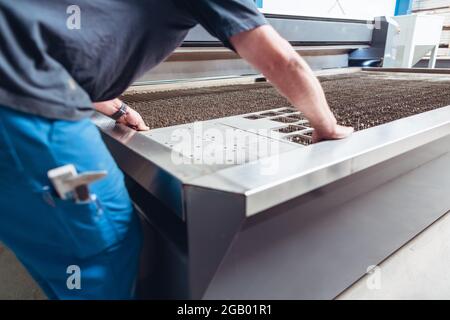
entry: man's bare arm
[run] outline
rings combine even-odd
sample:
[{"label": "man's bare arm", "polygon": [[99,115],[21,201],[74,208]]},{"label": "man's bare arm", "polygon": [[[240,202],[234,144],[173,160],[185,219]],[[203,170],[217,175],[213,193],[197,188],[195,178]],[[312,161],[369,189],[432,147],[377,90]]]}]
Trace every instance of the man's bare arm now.
[{"label": "man's bare arm", "polygon": [[232,37],[230,41],[240,56],[246,60],[256,68],[261,71],[264,75],[278,90],[284,96],[309,119],[311,125],[315,128],[314,141],[330,139],[341,139],[346,137],[353,132],[353,128],[338,125],[335,118],[328,105],[322,88],[319,82],[305,61],[299,56],[288,42],[284,39],[271,27],[266,25],[257,28],[253,30],[241,33]]}]

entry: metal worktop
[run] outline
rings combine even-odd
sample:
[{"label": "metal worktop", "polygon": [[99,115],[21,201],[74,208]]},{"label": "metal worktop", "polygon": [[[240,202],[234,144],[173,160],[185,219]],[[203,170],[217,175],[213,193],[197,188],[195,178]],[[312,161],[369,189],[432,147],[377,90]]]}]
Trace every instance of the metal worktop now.
[{"label": "metal worktop", "polygon": [[[330,141],[307,146],[292,143],[279,136],[266,135],[245,129],[252,114],[209,120],[201,123],[154,129],[145,133],[139,133],[98,114],[94,119],[115,159],[126,175],[128,188],[135,203],[152,226],[157,245],[155,258],[159,263],[151,268],[147,297],[166,298],[264,298],[324,298],[329,299],[338,295],[365,273],[368,266],[381,262],[450,209],[450,203],[445,196],[450,190],[450,178],[447,173],[450,144],[450,105],[361,131],[342,141]],[[256,152],[239,162],[204,163],[184,149],[177,149],[180,132],[193,132],[200,124],[202,130],[198,141],[193,133],[192,147],[206,143],[224,148],[207,129],[215,129],[218,135],[229,129],[238,137],[255,135],[277,145],[271,152]],[[275,122],[262,119],[258,122],[262,129],[271,129]],[[423,74],[427,70],[415,70]],[[244,150],[252,149],[245,145]]]},{"label": "metal worktop", "polygon": [[[281,134],[277,127],[286,126],[258,112],[156,129],[141,134],[98,114],[94,118],[110,151],[125,174],[128,190],[144,220],[148,242],[143,253],[144,273],[140,281],[141,297],[187,299],[333,299],[365,274],[369,266],[377,265],[450,210],[450,170],[450,105],[357,132],[348,139],[308,145],[310,130],[306,122],[298,123],[301,145]],[[269,23],[295,47],[313,69],[328,75],[362,71],[347,66],[380,66],[389,34],[389,20],[381,18],[371,21],[285,16],[267,16]],[[242,86],[262,79],[258,72],[232,52],[224,48],[200,27],[196,27],[188,35],[182,46],[162,64],[142,77],[128,92],[139,92],[220,86],[226,83]],[[239,160],[206,162],[202,146],[213,146],[213,150],[226,150]],[[221,143],[219,137],[231,131],[231,141],[256,138],[269,148],[255,148],[255,143],[233,144]],[[414,72],[417,78],[424,74],[441,73],[450,78],[448,70],[392,70],[364,69],[365,72]],[[276,115],[288,106],[281,105],[273,110]],[[199,157],[196,151],[197,147],[202,150]],[[401,78],[393,73],[392,78]]]},{"label": "metal worktop", "polygon": [[[277,146],[279,150],[256,160],[239,163],[201,164],[193,158],[184,157],[180,164],[174,163],[174,150],[169,146],[172,133],[186,128],[193,129],[195,125],[185,125],[153,130],[148,133],[138,133],[131,129],[121,126],[116,126],[112,120],[97,114],[94,120],[106,135],[121,143],[128,151],[133,151],[134,157],[127,156],[127,160],[121,163],[127,173],[153,194],[157,195],[183,219],[183,193],[173,194],[173,189],[164,188],[158,178],[164,176],[163,182],[169,185],[187,185],[218,190],[243,195],[245,199],[245,216],[251,216],[289,200],[300,196],[318,188],[437,140],[450,134],[450,106],[399,120],[383,125],[357,132],[348,139],[340,141],[331,141],[308,146],[287,146],[282,142]],[[215,119],[203,123],[204,126],[215,127],[221,125],[230,128],[238,128],[228,119]],[[275,172],[264,173],[262,169],[270,166],[277,166]],[[155,137],[159,135],[167,137],[166,145]],[[132,160],[139,157],[146,160],[138,164]],[[242,127],[255,125],[249,121]],[[165,195],[166,190],[171,193]]]}]

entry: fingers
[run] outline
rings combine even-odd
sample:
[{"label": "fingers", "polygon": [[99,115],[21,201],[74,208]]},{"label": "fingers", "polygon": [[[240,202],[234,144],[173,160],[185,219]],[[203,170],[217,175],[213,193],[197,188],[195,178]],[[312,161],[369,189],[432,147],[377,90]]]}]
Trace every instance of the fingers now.
[{"label": "fingers", "polygon": [[138,113],[134,110],[130,108],[128,108],[128,112],[123,118],[119,119],[119,123],[123,124],[137,131],[148,131],[149,127],[147,126],[142,118],[139,113]]},{"label": "fingers", "polygon": [[343,139],[349,136],[354,132],[354,128],[352,127],[347,127],[338,125],[336,129],[336,131],[333,137],[331,138],[336,139]]},{"label": "fingers", "polygon": [[320,142],[324,140],[317,131],[316,129],[313,133],[312,140],[313,144]]},{"label": "fingers", "polygon": [[149,129],[149,127],[147,126],[139,113],[133,110],[133,117],[134,122],[133,126],[135,130],[140,131],[148,131]]},{"label": "fingers", "polygon": [[141,131],[148,131],[150,129],[145,123],[142,119],[141,119],[137,125],[136,124],[136,129],[134,130]]},{"label": "fingers", "polygon": [[130,128],[137,131],[148,131],[149,129],[149,127],[145,125],[146,124],[142,121],[138,122],[132,122],[122,123],[124,124]]},{"label": "fingers", "polygon": [[348,127],[337,125],[336,125],[331,132],[327,132],[325,133],[318,130],[313,131],[313,143],[316,143],[325,140],[335,140],[344,139],[351,135],[354,131],[354,127]]}]

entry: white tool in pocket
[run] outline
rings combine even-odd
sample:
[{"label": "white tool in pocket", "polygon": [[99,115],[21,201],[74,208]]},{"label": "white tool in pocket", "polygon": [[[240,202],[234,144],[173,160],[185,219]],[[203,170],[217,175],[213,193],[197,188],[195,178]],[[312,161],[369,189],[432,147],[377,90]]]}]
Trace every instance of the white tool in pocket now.
[{"label": "white tool in pocket", "polygon": [[86,172],[79,175],[74,165],[70,164],[50,170],[46,173],[58,195],[62,200],[72,200],[78,203],[90,202],[96,196],[90,194],[89,185],[94,182],[103,178],[107,175],[107,171]]}]

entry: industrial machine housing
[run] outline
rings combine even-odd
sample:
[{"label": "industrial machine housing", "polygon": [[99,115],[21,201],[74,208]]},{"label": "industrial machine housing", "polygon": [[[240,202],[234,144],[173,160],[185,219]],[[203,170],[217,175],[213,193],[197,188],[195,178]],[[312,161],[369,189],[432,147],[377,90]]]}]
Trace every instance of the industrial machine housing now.
[{"label": "industrial machine housing", "polygon": [[[348,139],[308,145],[311,129],[301,116],[292,125],[273,121],[277,117],[286,118],[295,111],[285,104],[275,108],[167,127],[155,128],[146,133],[138,133],[98,114],[93,117],[111,152],[126,176],[128,189],[144,220],[150,225],[147,234],[154,246],[143,253],[148,272],[140,281],[144,297],[187,299],[333,299],[365,274],[371,267],[380,263],[450,210],[450,105],[359,131]],[[268,15],[268,20],[322,76],[359,73],[398,77],[423,77],[430,81],[450,81],[450,72],[436,69],[382,69],[365,67],[381,65],[388,36],[389,21],[385,20],[375,29],[375,22],[352,20]],[[250,86],[265,79],[232,52],[223,48],[200,27],[195,27],[184,43],[166,62],[140,79],[124,96],[125,100],[139,93],[229,85]],[[223,150],[228,146],[218,144],[213,135],[201,134],[187,146],[174,144],[174,132],[194,132],[199,125],[205,130],[211,129],[219,135],[231,129],[237,139],[257,136],[269,145],[269,151],[251,147],[251,143],[230,151],[235,161],[241,151],[246,155],[239,161],[206,164],[187,151],[208,144]],[[303,137],[300,144],[289,140],[290,134],[272,133],[278,128],[284,128],[290,125],[300,126],[296,134]],[[263,172],[273,165],[277,168],[270,175]],[[250,130],[256,128],[271,132],[266,135]],[[269,110],[274,116],[264,117]]]}]

